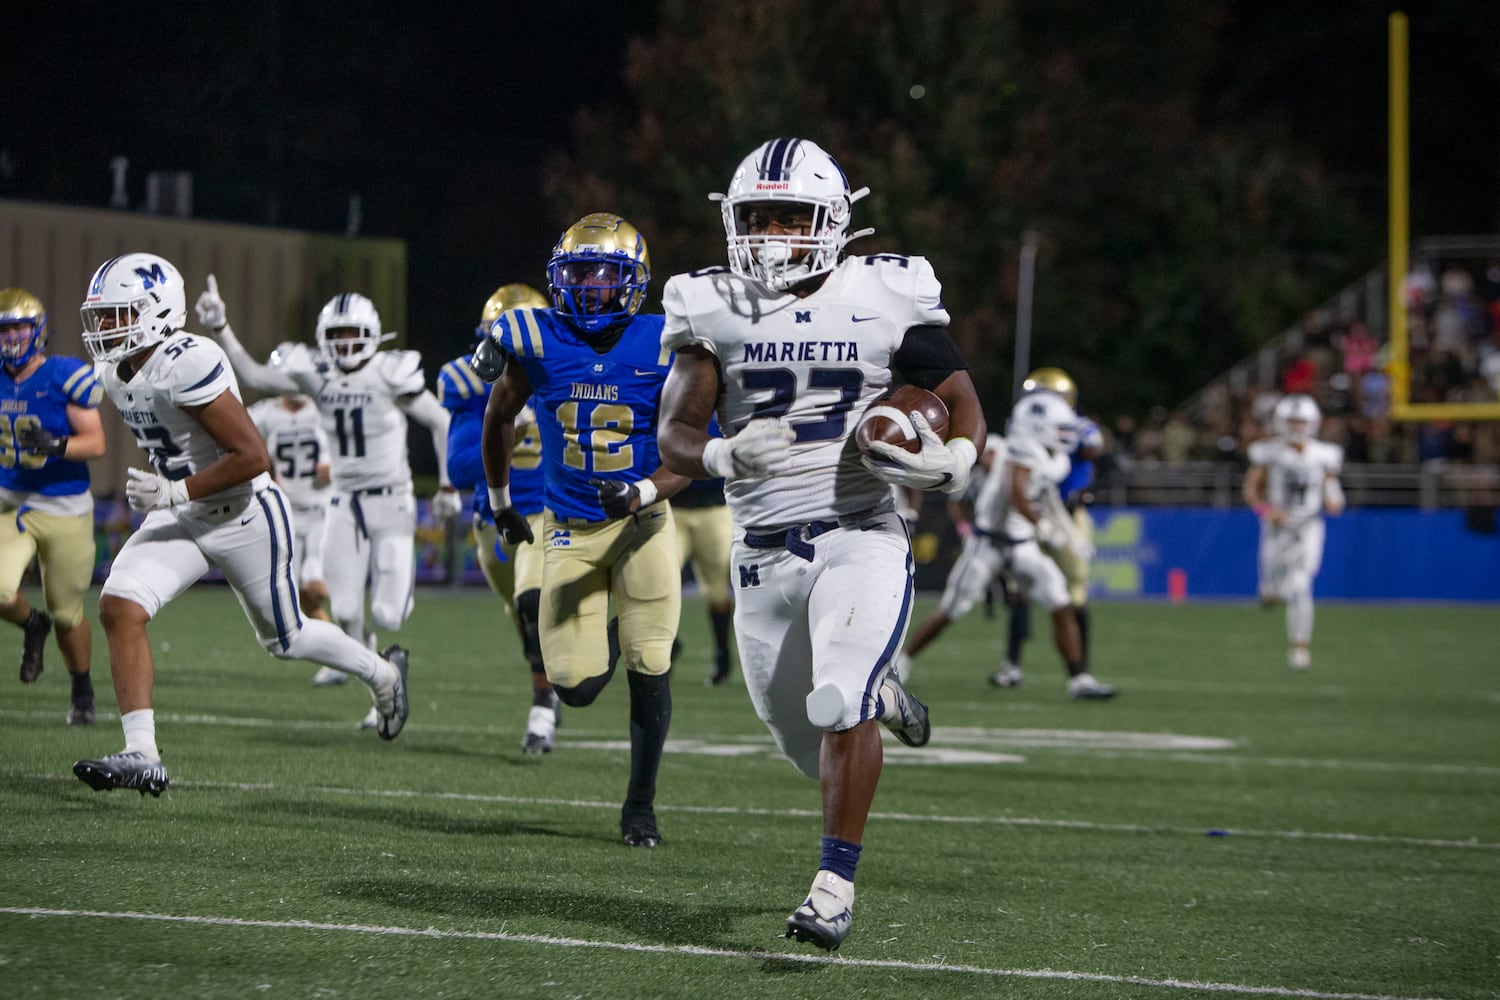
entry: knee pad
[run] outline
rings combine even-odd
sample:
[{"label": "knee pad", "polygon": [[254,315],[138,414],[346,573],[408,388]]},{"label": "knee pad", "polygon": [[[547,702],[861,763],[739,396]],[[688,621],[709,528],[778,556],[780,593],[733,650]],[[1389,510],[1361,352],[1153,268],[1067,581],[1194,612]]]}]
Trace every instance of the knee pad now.
[{"label": "knee pad", "polygon": [[816,686],[805,700],[808,723],[820,730],[845,731],[864,721],[862,717],[866,699],[863,692],[852,694],[833,682],[826,682]]},{"label": "knee pad", "polygon": [[146,611],[148,618],[154,618],[161,609],[162,601],[141,579],[132,576],[112,571],[104,584],[100,595],[101,599],[107,596],[117,597],[138,605]]},{"label": "knee pad", "polygon": [[562,703],[571,707],[582,707],[592,704],[613,676],[615,664],[611,664],[603,674],[588,678],[573,686],[561,686],[554,683],[553,689]]}]

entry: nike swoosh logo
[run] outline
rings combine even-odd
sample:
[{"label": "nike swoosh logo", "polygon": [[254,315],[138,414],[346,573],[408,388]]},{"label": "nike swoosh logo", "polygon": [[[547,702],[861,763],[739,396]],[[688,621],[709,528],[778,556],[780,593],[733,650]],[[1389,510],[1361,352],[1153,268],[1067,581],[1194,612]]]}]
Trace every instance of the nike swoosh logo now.
[{"label": "nike swoosh logo", "polygon": [[245,518],[240,519],[240,525],[243,526],[247,525],[256,519],[253,514],[252,516]]},{"label": "nike swoosh logo", "polygon": [[633,373],[637,376],[646,376],[650,375],[655,374],[655,370],[643,370],[635,369]]},{"label": "nike swoosh logo", "polygon": [[856,315],[852,315],[850,320],[854,323],[860,323],[875,320],[881,318],[878,316],[873,316],[861,317]]}]

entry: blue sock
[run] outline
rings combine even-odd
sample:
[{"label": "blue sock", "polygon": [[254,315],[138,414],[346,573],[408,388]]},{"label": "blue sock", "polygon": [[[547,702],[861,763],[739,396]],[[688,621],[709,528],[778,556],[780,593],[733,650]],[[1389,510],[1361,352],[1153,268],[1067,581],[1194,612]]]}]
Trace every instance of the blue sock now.
[{"label": "blue sock", "polygon": [[831,872],[852,883],[855,876],[855,871],[862,848],[860,844],[854,844],[834,837],[824,836],[822,840],[822,854],[820,868]]}]

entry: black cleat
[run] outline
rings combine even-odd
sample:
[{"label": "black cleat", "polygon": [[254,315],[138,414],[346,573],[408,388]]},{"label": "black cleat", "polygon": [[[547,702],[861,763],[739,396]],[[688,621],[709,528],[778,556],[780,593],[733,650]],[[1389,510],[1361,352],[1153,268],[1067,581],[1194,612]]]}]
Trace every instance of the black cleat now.
[{"label": "black cleat", "polygon": [[45,612],[34,610],[27,622],[23,624],[24,636],[23,650],[20,666],[20,679],[22,683],[34,683],[44,670],[43,654],[47,637],[52,628],[53,618]]},{"label": "black cleat", "polygon": [[97,760],[81,760],[76,762],[73,768],[75,775],[96,791],[108,791],[118,787],[138,790],[143,796],[148,792],[157,798],[170,785],[167,773],[159,758],[148,757],[140,751],[123,751]]},{"label": "black cleat", "polygon": [[93,696],[74,697],[66,716],[67,725],[89,725],[95,721],[95,708]]},{"label": "black cleat", "polygon": [[713,687],[722,686],[728,682],[730,675],[730,658],[727,650],[720,650],[715,653],[715,660],[713,672],[707,680],[707,685]]},{"label": "black cleat", "polygon": [[409,652],[403,647],[394,644],[387,647],[380,655],[396,667],[398,675],[390,690],[377,692],[378,696],[388,696],[390,700],[390,712],[381,711],[381,706],[377,704],[378,719],[377,732],[382,739],[393,740],[400,734],[409,716],[409,701],[407,691],[407,681],[409,661]]},{"label": "black cleat", "polygon": [[622,808],[621,828],[622,840],[625,846],[654,848],[660,845],[663,839],[657,828],[653,807],[649,805],[640,806],[627,803]]}]

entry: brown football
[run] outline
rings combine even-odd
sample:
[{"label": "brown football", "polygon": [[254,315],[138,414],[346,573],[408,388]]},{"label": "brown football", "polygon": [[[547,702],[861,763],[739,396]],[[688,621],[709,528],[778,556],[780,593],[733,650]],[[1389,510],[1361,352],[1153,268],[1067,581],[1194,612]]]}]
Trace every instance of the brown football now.
[{"label": "brown football", "polygon": [[855,443],[862,453],[867,451],[870,444],[877,440],[888,442],[913,453],[921,451],[921,441],[910,421],[909,414],[914,411],[922,413],[939,437],[946,439],[949,423],[949,412],[941,399],[931,392],[913,385],[904,385],[887,390],[870,403],[862,415],[855,431]]}]

